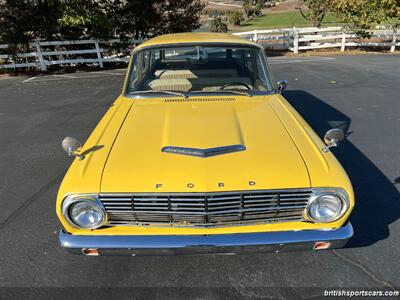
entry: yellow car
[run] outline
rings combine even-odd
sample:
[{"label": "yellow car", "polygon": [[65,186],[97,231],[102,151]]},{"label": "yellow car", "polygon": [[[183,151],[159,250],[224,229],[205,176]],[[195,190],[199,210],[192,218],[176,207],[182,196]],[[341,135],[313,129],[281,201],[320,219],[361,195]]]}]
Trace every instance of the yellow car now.
[{"label": "yellow car", "polygon": [[90,255],[147,255],[156,254],[274,252],[305,249],[317,250],[343,247],[353,233],[352,226],[347,220],[354,206],[354,194],[349,178],[330,150],[345,137],[341,129],[333,129],[327,132],[324,143],[281,94],[286,85],[284,81],[274,82],[262,47],[249,41],[227,34],[203,33],[182,33],[160,36],[147,41],[134,49],[121,93],[83,146],[74,138],[65,138],[62,147],[75,158],[60,187],[57,198],[56,211],[63,228],[59,234],[60,245],[75,253]]}]

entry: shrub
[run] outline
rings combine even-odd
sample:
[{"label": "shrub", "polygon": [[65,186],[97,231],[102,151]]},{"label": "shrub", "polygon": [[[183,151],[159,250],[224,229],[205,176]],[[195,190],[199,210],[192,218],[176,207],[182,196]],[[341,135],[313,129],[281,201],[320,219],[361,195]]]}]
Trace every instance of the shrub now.
[{"label": "shrub", "polygon": [[228,27],[227,26],[222,20],[220,17],[218,17],[211,20],[210,25],[210,31],[213,32],[226,32],[228,31]]},{"label": "shrub", "polygon": [[229,19],[230,23],[236,26],[239,26],[244,20],[244,19],[243,15],[241,11],[235,10],[235,11],[231,13]]}]

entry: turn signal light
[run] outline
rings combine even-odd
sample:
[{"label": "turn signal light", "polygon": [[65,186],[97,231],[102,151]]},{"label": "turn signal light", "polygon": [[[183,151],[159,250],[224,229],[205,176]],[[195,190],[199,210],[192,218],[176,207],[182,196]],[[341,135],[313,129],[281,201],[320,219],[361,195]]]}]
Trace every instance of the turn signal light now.
[{"label": "turn signal light", "polygon": [[92,248],[83,248],[82,251],[83,254],[89,256],[98,256],[99,254],[97,250],[98,249]]},{"label": "turn signal light", "polygon": [[332,242],[316,242],[314,245],[313,249],[316,250],[322,250],[330,248],[332,244],[330,243]]}]

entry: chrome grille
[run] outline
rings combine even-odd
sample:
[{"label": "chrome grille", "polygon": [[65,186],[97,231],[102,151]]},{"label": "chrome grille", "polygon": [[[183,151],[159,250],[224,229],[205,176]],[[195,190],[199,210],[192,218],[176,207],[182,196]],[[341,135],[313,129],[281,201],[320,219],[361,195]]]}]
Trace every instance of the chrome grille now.
[{"label": "chrome grille", "polygon": [[303,217],[303,212],[311,193],[310,189],[290,189],[286,190],[273,190],[203,193],[171,193],[109,194],[101,194],[100,199],[108,214],[108,225],[150,225],[173,226],[198,226],[202,227],[259,223],[294,221],[301,221]]}]

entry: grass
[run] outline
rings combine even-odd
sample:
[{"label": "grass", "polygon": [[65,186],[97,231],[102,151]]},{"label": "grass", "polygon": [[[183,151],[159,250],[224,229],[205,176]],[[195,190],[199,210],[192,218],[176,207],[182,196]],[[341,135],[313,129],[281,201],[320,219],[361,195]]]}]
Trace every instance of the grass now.
[{"label": "grass", "polygon": [[[244,23],[239,27],[233,28],[232,32],[233,31],[244,31],[258,29],[286,28],[295,27],[293,26],[300,27],[313,26],[307,20],[303,18],[299,11],[288,11],[287,12],[271,13],[266,14],[262,16],[255,18]],[[327,26],[330,25],[335,25],[337,21],[332,15],[327,15],[324,20],[323,25]]]}]

